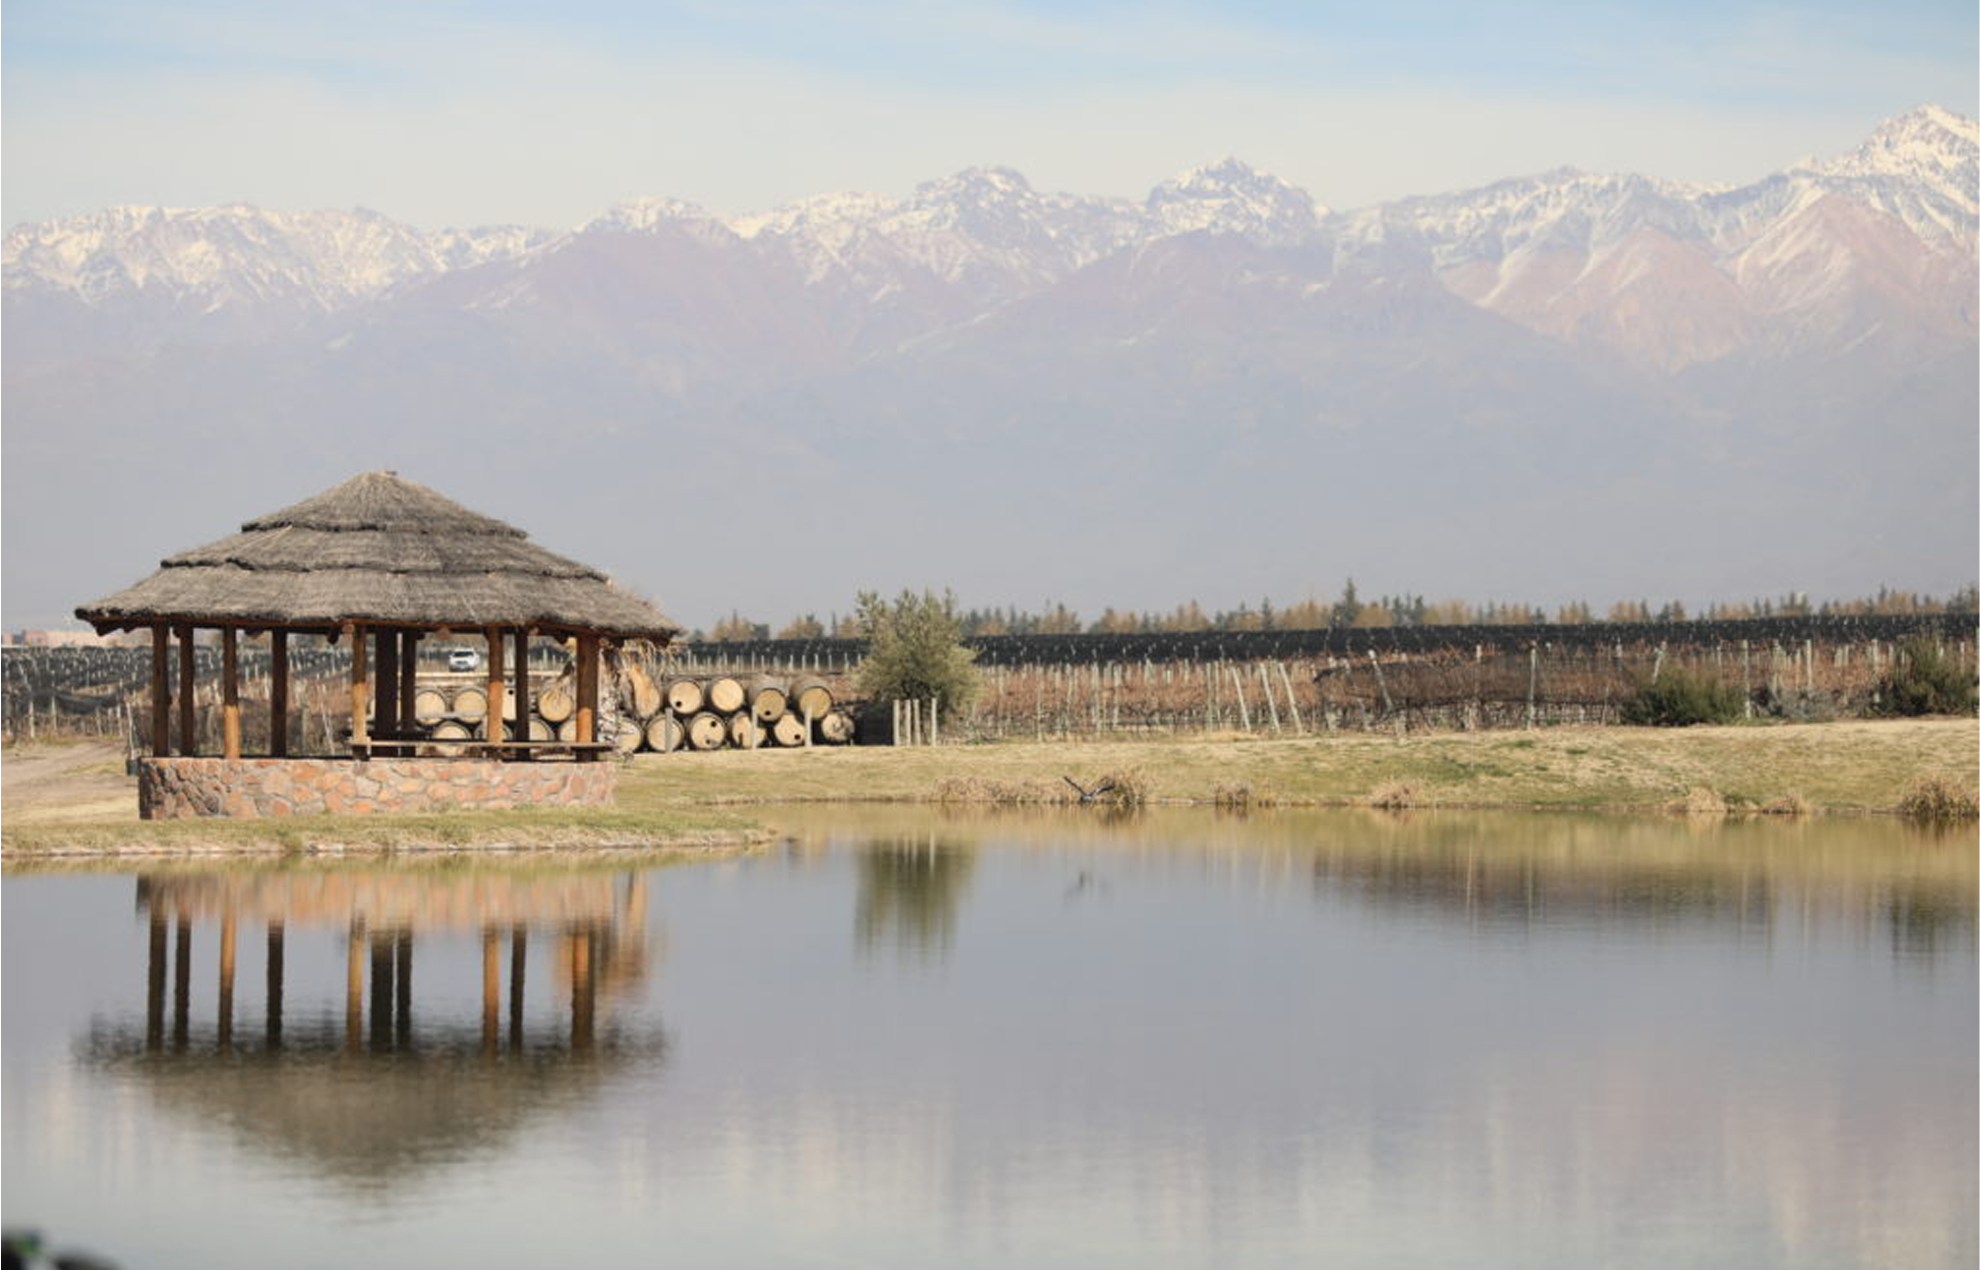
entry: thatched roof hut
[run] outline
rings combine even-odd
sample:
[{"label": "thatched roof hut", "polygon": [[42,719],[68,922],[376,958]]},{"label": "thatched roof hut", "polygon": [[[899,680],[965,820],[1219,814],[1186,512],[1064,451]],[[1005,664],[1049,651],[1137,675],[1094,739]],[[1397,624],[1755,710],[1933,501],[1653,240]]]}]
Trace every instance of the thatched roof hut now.
[{"label": "thatched roof hut", "polygon": [[[131,587],[75,610],[100,632],[149,628],[153,635],[153,751],[159,758],[171,754],[167,654],[172,632],[188,650],[198,627],[221,631],[225,670],[225,758],[241,758],[235,644],[239,632],[267,631],[272,636],[272,756],[287,754],[287,635],[300,632],[349,639],[352,652],[352,751],[362,758],[380,741],[386,754],[410,752],[400,743],[423,740],[412,723],[417,642],[427,632],[478,634],[489,643],[488,716],[503,718],[504,641],[513,641],[517,698],[526,700],[530,637],[573,638],[577,654],[576,741],[564,745],[586,759],[602,748],[594,736],[600,644],[639,638],[665,645],[681,628],[647,601],[616,587],[602,572],[532,545],[523,532],[388,471],[374,470],[289,507],[245,522],[237,534],[163,560],[160,570]],[[192,658],[180,656],[180,754],[193,754]],[[484,749],[525,757],[536,742],[492,735]],[[375,642],[375,677],[366,643]]]},{"label": "thatched roof hut", "polygon": [[360,474],[321,494],[243,524],[240,533],[163,560],[161,569],[131,587],[75,610],[100,631],[157,623],[336,630],[349,621],[477,631],[490,626],[668,642],[681,628],[652,605],[614,586],[604,573],[531,544],[522,530],[480,514],[387,470]]}]

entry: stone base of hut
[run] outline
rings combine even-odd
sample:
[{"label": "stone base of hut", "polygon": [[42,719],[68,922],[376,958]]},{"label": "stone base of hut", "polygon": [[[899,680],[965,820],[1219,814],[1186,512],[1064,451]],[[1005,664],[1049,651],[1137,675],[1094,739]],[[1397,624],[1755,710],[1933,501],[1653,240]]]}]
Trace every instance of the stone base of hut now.
[{"label": "stone base of hut", "polygon": [[141,819],[205,817],[275,817],[318,814],[416,813],[453,809],[507,809],[528,806],[610,806],[615,798],[617,765],[610,763],[522,763],[467,759],[252,759],[182,758],[144,758],[139,761],[139,808]]}]

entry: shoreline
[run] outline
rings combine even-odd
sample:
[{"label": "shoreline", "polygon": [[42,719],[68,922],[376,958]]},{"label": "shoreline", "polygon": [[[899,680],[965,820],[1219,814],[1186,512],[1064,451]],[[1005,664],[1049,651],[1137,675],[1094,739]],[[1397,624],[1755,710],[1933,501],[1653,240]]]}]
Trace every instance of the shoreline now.
[{"label": "shoreline", "polygon": [[0,760],[5,796],[0,861],[116,859],[502,855],[637,850],[708,856],[762,848],[776,834],[748,810],[782,805],[881,804],[955,807],[1078,806],[1071,780],[1090,790],[1111,780],[1117,788],[1098,801],[1149,807],[1336,808],[1764,816],[1893,814],[1908,787],[1928,778],[1970,796],[1980,772],[1980,720],[1944,718],[1675,729],[1583,727],[1494,732],[1030,741],[924,747],[859,747],[640,755],[623,770],[613,809],[526,809],[399,816],[327,816],[274,820],[138,820],[134,779],[123,774],[121,750],[98,742],[52,743],[10,751]]}]

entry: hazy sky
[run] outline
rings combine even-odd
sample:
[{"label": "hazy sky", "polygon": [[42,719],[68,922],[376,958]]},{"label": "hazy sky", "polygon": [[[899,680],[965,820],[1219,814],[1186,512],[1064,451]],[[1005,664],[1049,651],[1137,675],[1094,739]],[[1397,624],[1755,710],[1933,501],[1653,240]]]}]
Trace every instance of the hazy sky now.
[{"label": "hazy sky", "polygon": [[565,227],[629,196],[669,194],[733,214],[840,187],[895,192],[974,163],[1012,164],[1043,188],[1138,196],[1164,176],[1229,153],[1280,173],[1335,207],[1450,189],[1564,164],[1707,181],[1748,180],[1802,156],[1848,150],[1880,119],[1927,101],[1975,114],[1979,25],[1972,0],[1609,3],[1604,0],[1538,0],[1465,5],[1264,0],[1237,4],[855,0],[838,3],[391,0],[295,5],[255,0],[9,0],[4,11],[4,222],[11,224],[126,203],[206,205],[240,200],[278,208],[365,206],[427,227],[508,220]]}]

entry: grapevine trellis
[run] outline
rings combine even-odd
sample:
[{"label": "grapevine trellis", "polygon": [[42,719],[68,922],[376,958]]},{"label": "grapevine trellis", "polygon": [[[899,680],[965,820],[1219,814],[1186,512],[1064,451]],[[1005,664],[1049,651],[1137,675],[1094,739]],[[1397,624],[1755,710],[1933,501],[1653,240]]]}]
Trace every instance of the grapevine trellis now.
[{"label": "grapevine trellis", "polygon": [[[1638,683],[1681,670],[1739,688],[1749,717],[1821,718],[1865,713],[1906,637],[1927,636],[1972,674],[1977,623],[1971,614],[1784,618],[1718,622],[1003,636],[968,639],[982,673],[982,691],[964,716],[942,725],[948,739],[1230,731],[1290,735],[1350,730],[1465,729],[1613,723]],[[38,730],[111,731],[143,713],[151,649],[7,649],[1,662],[7,734],[16,738]],[[865,646],[855,639],[699,643],[675,650],[649,668],[654,676],[823,676],[844,705]],[[347,700],[348,649],[324,645],[290,650],[303,713],[330,743]],[[220,653],[201,647],[193,654],[203,721],[217,703]],[[857,729],[862,740],[890,740],[888,703],[868,703]],[[249,690],[268,679],[267,653],[249,647],[240,656]],[[563,660],[547,649],[539,667],[554,674]],[[429,670],[445,655],[438,649],[424,653]]]}]

